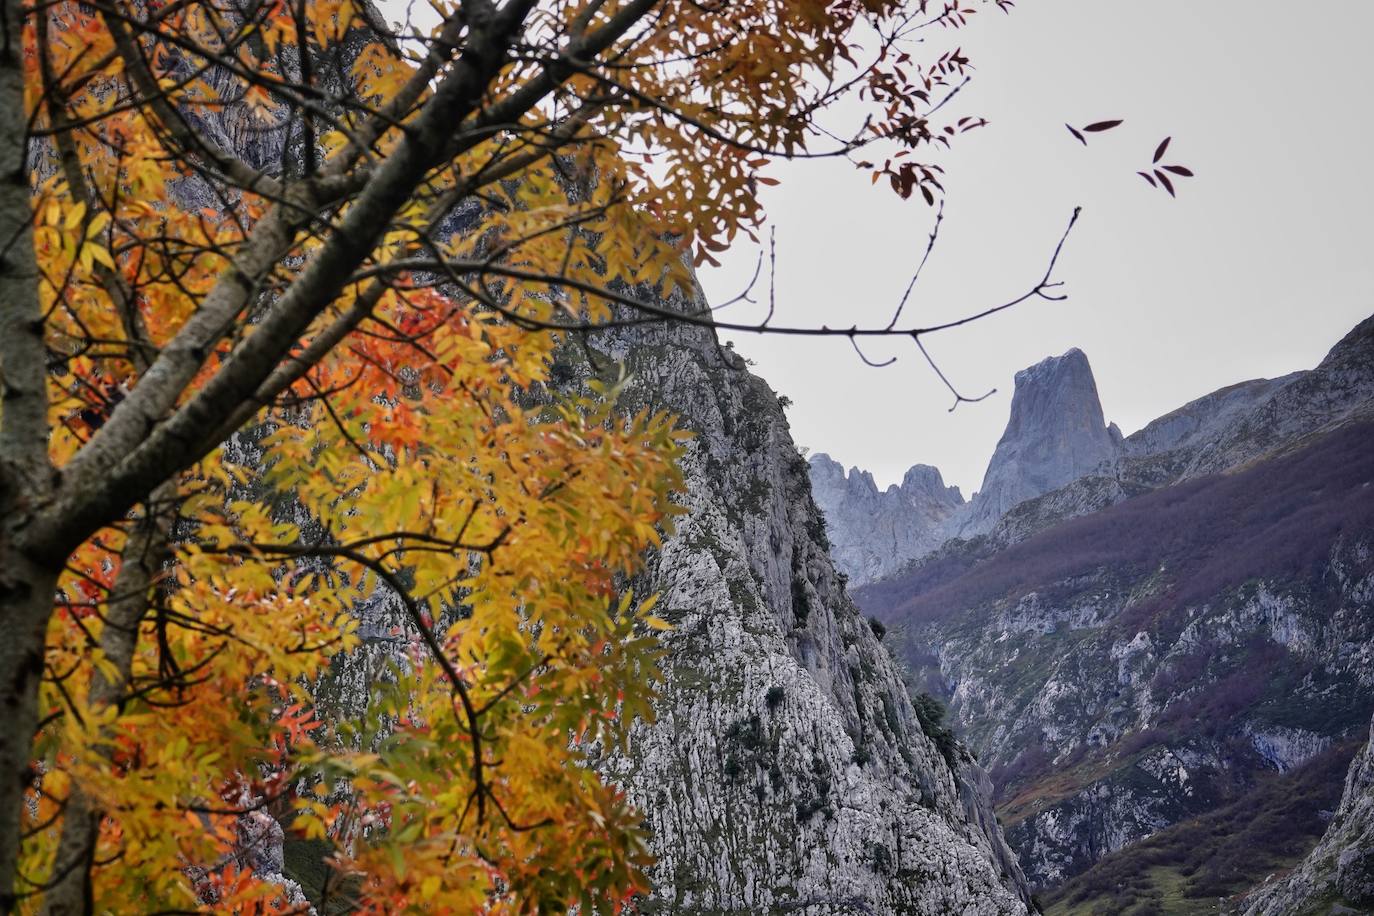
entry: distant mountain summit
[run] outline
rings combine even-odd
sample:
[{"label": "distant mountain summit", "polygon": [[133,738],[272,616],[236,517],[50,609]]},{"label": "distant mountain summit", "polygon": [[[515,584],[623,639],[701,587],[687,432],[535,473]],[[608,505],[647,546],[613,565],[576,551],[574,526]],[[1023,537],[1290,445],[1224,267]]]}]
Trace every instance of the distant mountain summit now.
[{"label": "distant mountain summit", "polygon": [[[938,469],[916,464],[902,485],[880,493],[870,474],[856,467],[847,472],[825,454],[810,461],[815,498],[826,519],[834,562],[854,586],[872,584],[953,540],[986,536],[999,545],[1012,544],[1059,522],[1106,508],[1130,497],[1206,475],[1228,472],[1302,445],[1313,436],[1360,417],[1374,417],[1374,315],[1353,328],[1316,367],[1273,379],[1255,379],[1224,387],[1171,411],[1124,439],[1116,424],[1106,422],[1092,370],[1085,353],[1076,348],[1017,372],[1009,420],[985,472],[982,488],[966,503],[935,492],[944,488]],[[912,473],[928,483],[912,487]]]},{"label": "distant mountain summit", "polygon": [[854,467],[847,474],[842,465],[820,452],[809,460],[814,498],[826,517],[833,561],[855,586],[871,583],[895,572],[914,559],[925,556],[953,537],[972,537],[990,531],[1009,509],[1110,465],[1123,454],[1121,430],[1106,423],[1092,371],[1085,353],[1075,348],[1016,373],[1010,419],[987,468],[981,490],[967,503],[956,487],[946,487],[938,469],[921,463],[908,470],[901,484],[880,492],[870,472]]},{"label": "distant mountain summit", "polygon": [[831,558],[854,585],[874,581],[894,572],[913,557],[927,554],[944,540],[943,523],[966,505],[958,487],[946,486],[938,469],[927,465],[915,465],[907,471],[901,484],[880,491],[871,473],[853,467],[847,474],[841,464],[822,452],[811,457],[809,464],[813,496],[827,519]]},{"label": "distant mountain summit", "polygon": [[1116,459],[1122,450],[1122,436],[1117,426],[1106,424],[1095,380],[1086,355],[1076,347],[1059,356],[1048,358],[1016,374],[1009,422],[988,466],[982,485],[957,531],[964,536],[986,532],[1013,506],[1056,489]]}]

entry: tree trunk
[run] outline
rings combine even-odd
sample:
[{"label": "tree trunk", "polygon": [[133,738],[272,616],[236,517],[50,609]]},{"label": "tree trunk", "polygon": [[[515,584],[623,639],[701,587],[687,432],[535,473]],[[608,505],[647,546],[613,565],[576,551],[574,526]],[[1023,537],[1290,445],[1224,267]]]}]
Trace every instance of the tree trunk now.
[{"label": "tree trunk", "polygon": [[46,625],[53,608],[55,585],[64,557],[46,563],[23,550],[20,538],[51,501],[53,473],[48,454],[47,356],[32,230],[31,192],[27,159],[28,122],[24,93],[22,38],[24,11],[22,0],[0,0],[0,729],[0,914],[16,909],[15,885],[24,792],[32,782],[30,754],[38,713],[38,692],[43,670]]},{"label": "tree trunk", "polygon": [[31,766],[31,742],[37,726],[39,686],[42,678],[46,624],[52,611],[57,571],[42,569],[3,542],[5,536],[0,533],[0,616],[5,632],[0,641],[0,720],[5,724],[0,743],[0,913],[10,913],[16,906],[15,881],[21,834],[24,791],[34,782]]}]

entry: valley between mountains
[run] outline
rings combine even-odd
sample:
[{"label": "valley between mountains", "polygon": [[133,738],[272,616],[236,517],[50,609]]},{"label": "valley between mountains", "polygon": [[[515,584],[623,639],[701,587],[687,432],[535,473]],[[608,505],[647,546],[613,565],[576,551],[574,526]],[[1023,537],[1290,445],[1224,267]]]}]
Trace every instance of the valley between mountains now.
[{"label": "valley between mountains", "polygon": [[1106,421],[1086,355],[1075,349],[1018,373],[1010,418],[978,492],[968,502],[931,467],[915,465],[900,484],[880,492],[870,475],[817,454],[809,460],[813,493],[824,516],[830,553],[862,612],[872,619],[928,720],[947,708],[951,729],[991,775],[997,817],[1039,904],[1052,913],[1361,913],[1374,911],[1374,784],[1367,745],[1374,704],[1374,324],[1372,317],[1349,332],[1317,367],[1281,378],[1240,382],[1182,406],[1127,437]]}]

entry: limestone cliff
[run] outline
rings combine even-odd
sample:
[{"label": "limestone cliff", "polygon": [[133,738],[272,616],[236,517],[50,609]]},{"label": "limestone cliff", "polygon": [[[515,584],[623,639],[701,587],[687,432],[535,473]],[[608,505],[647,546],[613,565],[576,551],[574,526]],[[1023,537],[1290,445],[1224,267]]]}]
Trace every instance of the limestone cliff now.
[{"label": "limestone cliff", "polygon": [[[868,622],[856,612],[827,553],[822,519],[812,500],[806,462],[797,452],[775,394],[705,330],[677,327],[602,335],[591,342],[591,353],[624,362],[635,375],[629,408],[643,403],[676,411],[697,434],[686,462],[688,513],[653,562],[645,584],[662,594],[658,612],[673,623],[666,684],[655,724],[636,729],[631,755],[602,764],[646,812],[654,837],[656,894],[642,909],[662,913],[780,912],[814,914],[1025,913],[1024,884],[988,805],[986,776],[963,754],[944,755],[922,731],[898,671]],[[589,368],[569,365],[563,373],[580,376]],[[584,351],[569,347],[566,358],[576,361]]]},{"label": "limestone cliff", "polygon": [[[656,613],[672,624],[656,723],[635,726],[629,756],[602,755],[594,762],[603,773],[626,789],[652,830],[654,894],[639,904],[641,912],[666,914],[795,913],[811,916],[962,913],[974,916],[1027,913],[1028,890],[991,809],[989,779],[964,750],[942,750],[923,732],[898,669],[868,621],[859,615],[828,555],[823,521],[812,500],[806,462],[796,450],[777,396],[707,330],[682,327],[640,328],[599,334],[561,348],[551,374],[559,386],[576,386],[623,363],[632,375],[620,406],[673,410],[695,434],[685,461],[685,513],[634,589],[661,595]],[[407,638],[403,616],[381,595],[360,610],[366,643],[328,689],[344,699],[360,694]]]},{"label": "limestone cliff", "polygon": [[1329,828],[1316,847],[1292,873],[1283,878],[1269,882],[1252,896],[1244,912],[1248,916],[1322,916],[1332,913],[1374,912],[1374,733],[1371,738],[1352,764],[1347,777],[1343,796]]}]

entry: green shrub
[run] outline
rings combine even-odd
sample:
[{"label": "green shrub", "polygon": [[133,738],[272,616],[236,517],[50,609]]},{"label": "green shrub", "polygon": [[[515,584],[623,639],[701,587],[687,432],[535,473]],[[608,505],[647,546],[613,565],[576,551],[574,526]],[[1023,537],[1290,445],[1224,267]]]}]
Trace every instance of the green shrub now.
[{"label": "green shrub", "polygon": [[913,707],[924,734],[934,743],[951,770],[957,769],[957,740],[952,730],[945,723],[947,709],[940,700],[926,692],[921,692],[912,697]]}]

